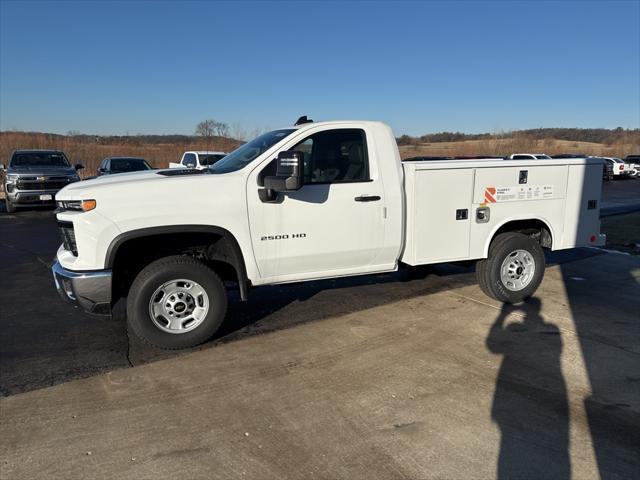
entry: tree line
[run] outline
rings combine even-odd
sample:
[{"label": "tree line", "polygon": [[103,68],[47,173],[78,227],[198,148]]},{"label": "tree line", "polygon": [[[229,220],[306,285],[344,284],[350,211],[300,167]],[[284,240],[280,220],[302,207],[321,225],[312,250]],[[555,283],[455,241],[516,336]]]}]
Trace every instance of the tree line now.
[{"label": "tree line", "polygon": [[397,138],[398,145],[415,145],[427,143],[455,142],[469,140],[519,138],[527,138],[532,140],[551,139],[608,144],[627,143],[636,143],[640,141],[640,129],[626,129],[619,127],[614,129],[596,128],[542,128],[521,130],[499,133],[489,133],[469,134],[458,132],[443,132],[428,134],[417,137],[403,135]]}]

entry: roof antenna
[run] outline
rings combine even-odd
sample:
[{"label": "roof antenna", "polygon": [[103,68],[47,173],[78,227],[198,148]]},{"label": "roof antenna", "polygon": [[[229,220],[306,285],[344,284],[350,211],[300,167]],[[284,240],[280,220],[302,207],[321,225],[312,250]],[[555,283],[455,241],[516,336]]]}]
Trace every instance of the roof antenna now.
[{"label": "roof antenna", "polygon": [[312,119],[308,119],[306,115],[299,117],[297,121],[294,124],[294,126],[297,126],[302,125],[308,123],[313,123],[313,121]]}]

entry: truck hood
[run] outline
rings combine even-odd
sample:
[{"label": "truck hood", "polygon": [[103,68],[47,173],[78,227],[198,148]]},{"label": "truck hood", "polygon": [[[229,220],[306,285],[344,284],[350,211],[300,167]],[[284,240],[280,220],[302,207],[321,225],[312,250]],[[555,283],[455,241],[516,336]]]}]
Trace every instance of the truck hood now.
[{"label": "truck hood", "polygon": [[167,189],[169,184],[175,185],[174,181],[193,181],[195,176],[211,175],[202,171],[182,169],[171,169],[167,170],[149,170],[100,176],[71,184],[60,191],[56,197],[64,200],[75,199],[92,198],[90,194],[106,192],[110,190],[116,190],[121,191],[124,189],[145,189],[152,186],[161,185]]},{"label": "truck hood", "polygon": [[110,175],[75,183],[65,187],[56,196],[56,200],[80,200],[95,199],[97,204],[96,209],[85,213],[75,212],[61,215],[69,215],[68,220],[92,222],[98,216],[111,220],[121,231],[126,231],[157,226],[220,223],[229,218],[238,218],[246,208],[246,177],[240,172],[214,174],[203,171],[180,169],[158,170]]}]

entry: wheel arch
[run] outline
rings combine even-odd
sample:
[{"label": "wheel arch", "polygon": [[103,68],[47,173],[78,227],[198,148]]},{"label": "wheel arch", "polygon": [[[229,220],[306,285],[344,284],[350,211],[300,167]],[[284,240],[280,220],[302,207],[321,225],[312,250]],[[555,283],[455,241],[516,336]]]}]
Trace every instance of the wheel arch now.
[{"label": "wheel arch", "polygon": [[488,257],[489,248],[494,238],[501,233],[510,232],[521,232],[533,230],[539,230],[540,234],[539,241],[542,246],[553,250],[554,244],[557,237],[549,221],[542,217],[510,217],[495,226],[485,241],[483,252],[483,258]]},{"label": "wheel arch", "polygon": [[206,249],[207,257],[211,261],[228,265],[232,267],[236,275],[241,298],[244,302],[248,297],[249,282],[243,254],[238,242],[234,235],[223,227],[204,225],[171,225],[167,226],[150,227],[123,232],[112,240],[106,252],[104,269],[113,269],[118,257],[118,253],[123,251],[123,247],[132,241],[147,238],[157,240],[163,238],[169,238],[176,235],[195,234],[210,234],[213,241]]}]

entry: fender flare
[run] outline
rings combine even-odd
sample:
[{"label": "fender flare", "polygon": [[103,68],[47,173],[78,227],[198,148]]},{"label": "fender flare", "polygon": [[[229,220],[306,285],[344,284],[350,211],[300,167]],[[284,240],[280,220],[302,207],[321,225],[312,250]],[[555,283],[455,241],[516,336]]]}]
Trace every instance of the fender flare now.
[{"label": "fender flare", "polygon": [[502,227],[511,222],[524,221],[538,221],[545,225],[551,235],[551,239],[552,243],[551,250],[553,250],[557,240],[555,233],[552,227],[550,222],[546,219],[541,217],[537,217],[525,216],[519,217],[509,217],[499,224],[495,226],[487,237],[485,241],[483,252],[483,258],[487,258],[490,246],[496,234]]},{"label": "fender flare", "polygon": [[229,262],[236,272],[237,276],[241,299],[246,302],[248,295],[249,282],[243,255],[240,247],[235,237],[227,230],[221,227],[206,225],[171,225],[167,226],[161,226],[138,229],[121,233],[112,240],[106,252],[104,269],[112,269],[119,249],[124,243],[132,239],[165,234],[186,233],[210,233],[219,235],[227,241],[231,247],[232,254],[229,258]]}]

